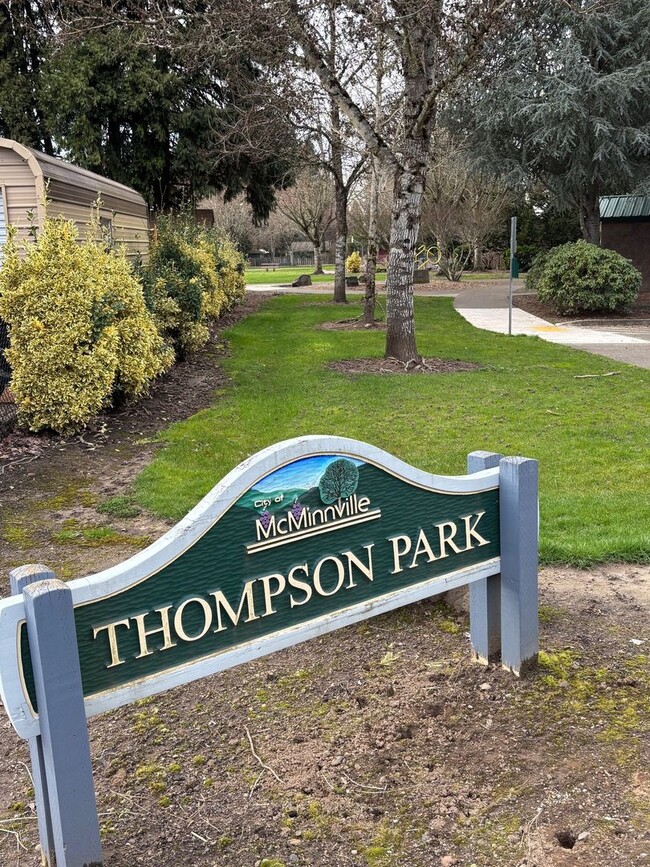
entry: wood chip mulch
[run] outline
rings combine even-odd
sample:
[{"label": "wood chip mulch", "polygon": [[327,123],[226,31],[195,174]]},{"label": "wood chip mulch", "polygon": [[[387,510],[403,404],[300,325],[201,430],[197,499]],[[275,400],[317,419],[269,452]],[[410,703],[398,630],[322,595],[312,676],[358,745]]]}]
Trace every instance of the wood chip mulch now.
[{"label": "wood chip mulch", "polygon": [[404,363],[394,358],[357,358],[333,362],[326,365],[328,369],[351,375],[360,374],[444,374],[479,370],[480,366],[472,363],[438,358],[423,358],[419,363],[413,362]]},{"label": "wood chip mulch", "polygon": [[351,318],[343,320],[330,322],[325,322],[320,324],[319,328],[323,330],[342,331],[355,330],[366,331],[370,330],[375,331],[385,331],[385,322],[381,321],[376,321],[371,324],[366,324],[362,319],[356,318]]}]

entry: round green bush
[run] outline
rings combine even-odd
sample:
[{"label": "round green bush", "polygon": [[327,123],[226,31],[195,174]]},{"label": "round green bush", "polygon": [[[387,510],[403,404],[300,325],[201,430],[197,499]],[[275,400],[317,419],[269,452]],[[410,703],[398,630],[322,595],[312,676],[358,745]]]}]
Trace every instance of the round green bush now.
[{"label": "round green bush", "polygon": [[601,248],[582,240],[556,247],[545,256],[534,276],[538,297],[542,302],[551,304],[558,314],[576,314],[586,312],[624,311],[629,308],[641,288],[642,276],[629,260],[614,251]]}]

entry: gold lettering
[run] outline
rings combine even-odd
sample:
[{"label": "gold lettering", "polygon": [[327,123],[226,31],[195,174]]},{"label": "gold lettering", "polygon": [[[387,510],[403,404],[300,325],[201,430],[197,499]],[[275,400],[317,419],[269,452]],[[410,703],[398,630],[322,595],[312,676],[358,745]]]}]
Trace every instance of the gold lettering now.
[{"label": "gold lettering", "polygon": [[290,607],[292,608],[307,603],[310,599],[312,595],[312,588],[310,584],[295,577],[295,573],[302,572],[307,576],[309,575],[308,565],[306,563],[292,568],[288,575],[288,581],[289,585],[305,593],[305,598],[301,600],[295,600],[293,594],[290,595]]},{"label": "gold lettering", "polygon": [[245,602],[248,610],[248,615],[244,622],[249,622],[260,618],[255,613],[253,590],[254,579],[245,583],[239,606],[236,612],[231,606],[222,591],[215,591],[210,594],[214,597],[216,603],[217,621],[218,625],[214,632],[219,632],[228,628],[223,625],[221,614],[221,609],[223,608],[234,626],[238,625]]},{"label": "gold lettering", "polygon": [[[477,525],[485,513],[485,510],[475,515],[466,516],[462,518],[465,524],[465,534],[466,546],[465,550],[469,550],[473,548],[472,541],[472,537],[477,540],[478,546],[483,546],[489,544],[489,541],[483,538],[476,530]],[[475,519],[472,524],[472,518],[476,518]]]},{"label": "gold lettering", "polygon": [[[392,537],[387,540],[392,543],[393,552],[394,568],[390,574],[396,574],[404,570],[400,562],[400,558],[406,555],[410,551],[412,544],[411,540],[408,536],[401,535]],[[404,547],[400,551],[400,542],[404,542]]]},{"label": "gold lettering", "polygon": [[346,586],[346,590],[356,586],[353,579],[352,568],[353,564],[361,572],[362,572],[369,581],[373,581],[372,547],[374,547],[374,543],[362,547],[367,551],[368,559],[367,567],[352,551],[346,551],[342,552],[341,556],[346,557],[348,562],[348,576],[349,582]]},{"label": "gold lettering", "polygon": [[109,646],[111,657],[111,663],[105,667],[110,668],[122,664],[126,661],[120,658],[117,641],[116,630],[118,626],[125,626],[128,630],[130,626],[129,618],[123,620],[114,622],[101,627],[95,627],[93,630],[93,637],[95,640],[102,631],[107,630],[109,642]]},{"label": "gold lettering", "polygon": [[433,562],[436,558],[423,529],[420,529],[416,546],[412,561],[409,567],[410,569],[417,567],[418,563],[418,557],[424,553],[427,555],[427,562]]},{"label": "gold lettering", "polygon": [[[440,552],[439,558],[444,558],[449,556],[446,552],[446,544],[456,553],[461,553],[461,549],[457,546],[453,540],[457,532],[457,527],[455,523],[450,521],[451,522],[444,522],[434,526],[437,527],[439,536]],[[445,527],[450,529],[448,536],[445,532]]]},{"label": "gold lettering", "polygon": [[[280,573],[274,573],[259,579],[263,584],[265,604],[265,610],[263,616],[268,616],[277,612],[272,606],[272,599],[284,591],[286,584],[286,578]],[[270,585],[272,580],[277,581],[277,588],[275,592],[271,592]]]},{"label": "gold lettering", "polygon": [[[334,595],[341,587],[345,578],[345,571],[342,563],[337,557],[329,556],[320,560],[316,565],[314,571],[313,580],[314,588],[319,595],[326,596]],[[337,570],[337,583],[333,590],[327,591],[323,589],[320,577],[321,567],[328,561],[334,562]]]},{"label": "gold lettering", "polygon": [[[193,597],[184,601],[177,609],[174,616],[174,629],[178,637],[183,641],[191,642],[201,639],[208,631],[212,623],[212,610],[208,602],[204,599],[197,597]],[[183,625],[183,613],[186,607],[192,603],[198,603],[203,610],[204,622],[202,627],[198,634],[192,636],[187,633]]]},{"label": "gold lettering", "polygon": [[[132,618],[136,622],[138,633],[140,652],[135,658],[138,659],[153,654],[153,651],[148,649],[147,639],[149,636],[161,633],[163,634],[164,644],[158,650],[166,650],[176,646],[176,643],[172,641],[171,637],[169,611],[173,607],[170,605],[146,613],[137,615]],[[161,626],[147,630],[144,628],[144,618],[153,613],[159,613],[161,618]]]}]

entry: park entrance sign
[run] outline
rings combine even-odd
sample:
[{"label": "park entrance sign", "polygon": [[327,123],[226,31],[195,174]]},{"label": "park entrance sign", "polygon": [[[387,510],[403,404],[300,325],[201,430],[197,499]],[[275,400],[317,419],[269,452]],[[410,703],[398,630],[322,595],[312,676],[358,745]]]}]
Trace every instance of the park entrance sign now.
[{"label": "park entrance sign", "polygon": [[[310,436],[277,444],[246,460],[221,481],[174,529],[128,561],[94,576],[63,584],[44,567],[23,567],[12,574],[13,597],[0,601],[0,695],[17,733],[31,740],[32,762],[43,763],[44,811],[51,815],[44,848],[57,849],[56,814],[65,813],[49,792],[59,791],[70,772],[51,755],[55,742],[90,716],[458,586],[470,584],[470,634],[475,658],[485,661],[501,652],[502,664],[518,674],[537,654],[537,462],[477,451],[468,457],[468,475],[445,477],[423,472],[368,444],[344,438]],[[78,865],[100,860],[102,852],[79,842]],[[69,841],[56,864],[76,865]]]}]

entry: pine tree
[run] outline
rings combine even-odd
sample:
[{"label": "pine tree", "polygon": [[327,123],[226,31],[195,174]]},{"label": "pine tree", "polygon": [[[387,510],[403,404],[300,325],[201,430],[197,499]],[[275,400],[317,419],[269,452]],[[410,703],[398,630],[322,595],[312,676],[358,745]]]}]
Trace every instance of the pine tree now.
[{"label": "pine tree", "polygon": [[46,59],[49,24],[45,10],[45,4],[31,0],[8,0],[0,5],[0,92],[2,96],[0,103],[0,136],[17,140],[24,144],[52,154],[54,150],[51,134],[45,121],[41,88],[41,70]]},{"label": "pine tree", "polygon": [[541,181],[553,196],[557,206],[571,206],[579,216],[584,239],[599,244],[599,199],[602,194],[630,192],[650,169],[650,5],[647,0],[541,0],[536,6],[534,20],[521,29],[510,45],[495,46],[495,59],[456,116],[468,123],[479,159],[510,174],[510,178],[526,185]]},{"label": "pine tree", "polygon": [[244,192],[256,218],[265,219],[273,205],[275,188],[283,182],[288,168],[286,160],[278,156],[281,148],[290,152],[292,143],[277,133],[274,150],[268,151],[239,136],[237,122],[243,111],[241,101],[236,106],[227,75],[254,79],[256,72],[245,57],[239,58],[238,69],[224,71],[211,61],[198,64],[182,62],[185,51],[181,38],[179,49],[148,44],[145,31],[136,21],[126,28],[109,23],[81,38],[69,41],[53,56],[46,73],[49,115],[57,140],[75,163],[136,188],[157,211],[194,203],[196,199],[215,190],[224,191],[228,199]]}]

